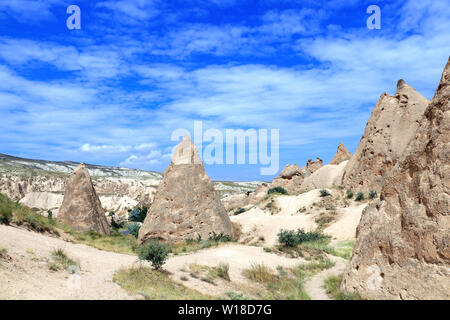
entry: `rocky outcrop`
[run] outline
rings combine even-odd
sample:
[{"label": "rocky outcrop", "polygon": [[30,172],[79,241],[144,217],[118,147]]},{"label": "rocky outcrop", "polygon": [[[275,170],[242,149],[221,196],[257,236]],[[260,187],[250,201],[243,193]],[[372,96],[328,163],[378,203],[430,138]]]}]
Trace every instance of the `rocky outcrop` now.
[{"label": "rocky outcrop", "polygon": [[418,129],[408,145],[403,156],[391,171],[382,187],[381,199],[370,206],[364,211],[357,230],[357,237],[354,251],[349,268],[343,279],[342,288],[348,291],[355,291],[368,298],[377,299],[450,299],[450,80],[450,59],[446,66],[436,93],[426,110]]},{"label": "rocky outcrop", "polygon": [[46,213],[49,209],[52,213],[53,217],[57,217],[58,213],[63,201],[64,196],[61,194],[46,192],[30,192],[25,197],[20,200],[20,203],[31,208],[35,208],[44,211],[41,213]]},{"label": "rocky outcrop", "polygon": [[375,190],[379,193],[384,178],[395,165],[404,152],[409,142],[414,136],[420,121],[428,104],[428,100],[402,80],[397,83],[397,91],[394,97],[383,93],[375,107],[368,122],[355,154],[351,158],[343,174],[342,185],[355,191],[360,191],[367,192],[371,190]]},{"label": "rocky outcrop", "polygon": [[[31,192],[21,199],[20,203],[31,208],[38,209],[40,213],[46,215],[49,209],[52,213],[53,217],[57,217],[58,213],[63,201],[64,195],[59,193],[43,192]],[[136,201],[127,196],[105,195],[99,197],[101,203],[103,208],[106,212],[114,212],[116,218],[122,221],[128,219],[128,211],[134,209],[139,206],[139,202]]]},{"label": "rocky outcrop", "polygon": [[335,155],[329,164],[334,165],[339,165],[341,162],[349,160],[352,156],[352,155],[344,145],[342,142],[340,142],[336,153]]},{"label": "rocky outcrop", "polygon": [[103,208],[94,188],[88,171],[85,165],[82,162],[74,171],[68,179],[63,201],[62,205],[59,210],[58,217],[59,220],[70,225],[77,231],[94,231],[101,234],[110,234],[110,229],[107,222]]},{"label": "rocky outcrop", "polygon": [[195,238],[199,235],[204,239],[208,239],[213,233],[233,236],[233,228],[230,220],[214,189],[213,185],[206,173],[195,147],[186,135],[175,150],[171,163],[164,173],[163,178],[159,186],[152,205],[140,230],[138,239],[140,244],[149,239],[158,239],[166,241],[177,241]]},{"label": "rocky outcrop", "polygon": [[244,208],[251,205],[254,205],[263,200],[268,193],[269,187],[266,183],[262,183],[252,192],[243,193],[234,195],[230,195],[222,199],[222,202],[226,210],[229,211],[240,208]]},{"label": "rocky outcrop", "polygon": [[318,158],[314,161],[309,159],[305,167],[300,169],[296,164],[292,166],[288,164],[283,170],[278,178],[275,178],[271,184],[270,183],[270,188],[281,187],[286,190],[290,194],[298,194],[301,190],[301,185],[304,179],[309,176],[323,166],[323,161]]},{"label": "rocky outcrop", "polygon": [[344,161],[337,165],[329,164],[324,166],[320,168],[304,179],[300,187],[301,190],[304,191],[314,189],[331,188],[331,187],[340,185],[342,178],[343,173],[348,161]]}]

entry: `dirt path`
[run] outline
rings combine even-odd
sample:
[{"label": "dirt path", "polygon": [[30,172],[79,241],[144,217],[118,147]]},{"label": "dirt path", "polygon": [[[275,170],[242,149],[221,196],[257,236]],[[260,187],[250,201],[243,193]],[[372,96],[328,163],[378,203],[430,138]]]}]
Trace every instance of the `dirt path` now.
[{"label": "dirt path", "polygon": [[[222,295],[229,291],[237,291],[245,293],[245,289],[249,289],[249,280],[243,276],[243,270],[254,264],[263,264],[271,269],[276,273],[277,266],[281,266],[285,268],[291,267],[306,262],[301,258],[293,259],[266,252],[260,247],[240,245],[241,244],[228,244],[215,248],[205,249],[192,254],[174,257],[168,260],[164,268],[172,273],[172,278],[176,281],[180,281],[180,277],[185,276],[189,279],[182,282],[183,284],[206,294]],[[219,279],[213,284],[189,276],[189,264],[198,264],[212,267],[216,267],[221,262],[229,264],[229,270],[230,282]]]},{"label": "dirt path", "polygon": [[327,295],[324,287],[324,283],[325,279],[332,275],[336,276],[343,273],[345,270],[347,265],[347,261],[339,257],[329,256],[330,259],[335,262],[335,266],[329,269],[323,271],[317,274],[310,279],[305,285],[305,289],[311,298],[311,300],[331,300],[331,298]]},{"label": "dirt path", "polygon": [[[112,281],[113,272],[121,267],[134,265],[137,257],[98,250],[88,246],[66,242],[60,239],[21,229],[15,227],[0,225],[0,247],[8,249],[8,255],[12,257],[12,262],[0,262],[0,299],[130,299],[135,299]],[[62,248],[70,258],[79,261],[81,268],[79,276],[70,274],[66,271],[50,271],[48,263],[52,250]]]}]

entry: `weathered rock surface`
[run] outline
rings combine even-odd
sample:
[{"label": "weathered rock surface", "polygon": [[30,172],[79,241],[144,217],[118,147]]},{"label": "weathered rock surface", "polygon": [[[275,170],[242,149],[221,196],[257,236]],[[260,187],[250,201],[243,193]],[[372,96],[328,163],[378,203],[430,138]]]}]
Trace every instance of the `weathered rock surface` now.
[{"label": "weathered rock surface", "polygon": [[304,179],[300,187],[300,189],[304,191],[309,190],[316,189],[329,188],[340,185],[345,168],[349,160],[344,161],[337,165],[329,164],[324,166],[320,168]]},{"label": "weathered rock surface", "polygon": [[227,211],[233,210],[238,208],[242,208],[246,207],[250,205],[254,205],[263,200],[268,193],[269,187],[266,183],[262,183],[252,192],[243,193],[234,195],[230,195],[222,199],[222,203]]},{"label": "weathered rock surface", "polygon": [[427,108],[414,137],[407,147],[403,156],[389,174],[382,188],[381,198],[365,210],[357,229],[357,238],[354,251],[349,268],[344,277],[342,285],[343,289],[358,292],[364,297],[375,299],[450,299],[450,80],[450,59],[446,66],[435,96]]},{"label": "weathered rock surface", "polygon": [[344,145],[342,142],[340,142],[336,153],[335,155],[329,164],[335,165],[339,165],[341,162],[349,160],[352,156],[352,155]]},{"label": "weathered rock surface", "polygon": [[299,169],[298,165],[288,165],[284,168],[279,177],[274,179],[272,183],[270,184],[270,188],[281,187],[286,190],[290,194],[295,194],[301,192],[301,185],[304,179],[309,176],[323,166],[323,161],[318,158],[314,161],[309,159],[305,167]]},{"label": "weathered rock surface", "polygon": [[88,171],[85,165],[82,162],[74,171],[68,179],[63,201],[62,205],[59,210],[58,219],[72,226],[78,231],[94,231],[103,234],[110,234],[110,229],[107,222],[103,208],[94,188]]},{"label": "weathered rock surface", "polygon": [[397,91],[394,97],[383,93],[376,105],[368,122],[355,154],[351,158],[343,174],[342,185],[355,191],[369,192],[371,190],[375,190],[379,193],[384,178],[397,162],[403,154],[409,142],[414,136],[420,121],[428,104],[428,100],[402,80],[397,83]]},{"label": "weathered rock surface", "polygon": [[199,235],[204,239],[209,238],[213,233],[233,235],[233,228],[230,220],[214,189],[213,184],[207,175],[193,143],[186,135],[176,148],[171,163],[164,173],[163,178],[159,186],[152,205],[140,230],[138,239],[140,243],[150,239],[159,239],[167,241],[176,241],[195,238]]}]

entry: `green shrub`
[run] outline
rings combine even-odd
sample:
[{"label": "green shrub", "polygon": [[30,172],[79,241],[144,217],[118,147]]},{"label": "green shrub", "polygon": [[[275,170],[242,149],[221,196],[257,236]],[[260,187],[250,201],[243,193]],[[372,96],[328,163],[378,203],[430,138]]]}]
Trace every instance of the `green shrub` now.
[{"label": "green shrub", "polygon": [[283,244],[288,247],[293,247],[304,242],[318,241],[319,240],[327,239],[327,236],[315,231],[311,232],[306,232],[301,229],[296,230],[298,231],[290,230],[281,230],[278,234],[278,239],[279,243]]},{"label": "green shrub", "polygon": [[144,207],[141,208],[137,208],[129,212],[129,219],[130,221],[139,222],[144,222],[148,212],[148,208],[144,206]]},{"label": "green shrub", "polygon": [[371,199],[375,199],[377,196],[377,192],[375,190],[371,190],[369,193],[369,198]]},{"label": "green shrub", "polygon": [[141,227],[142,226],[138,223],[132,223],[128,225],[127,229],[128,233],[132,235],[137,238],[138,236],[139,231]]},{"label": "green shrub", "polygon": [[325,289],[327,294],[336,300],[361,300],[361,296],[360,295],[356,293],[352,293],[341,291],[340,286],[342,281],[343,275],[341,274],[342,275],[335,276],[331,276],[325,279]]},{"label": "green shrub", "polygon": [[324,189],[320,190],[320,196],[323,197],[329,196],[331,195],[329,191],[327,189]]},{"label": "green shrub", "polygon": [[280,194],[287,195],[288,193],[284,188],[280,187],[275,187],[268,190],[268,192],[269,196],[271,194]]},{"label": "green shrub", "polygon": [[363,192],[358,192],[358,194],[356,196],[355,200],[358,201],[363,201],[365,199],[364,194]]},{"label": "green shrub", "polygon": [[140,260],[143,260],[151,262],[153,267],[158,270],[160,269],[165,262],[170,251],[162,244],[157,241],[148,241],[137,249],[137,253]]},{"label": "green shrub", "polygon": [[217,234],[213,231],[212,235],[210,235],[209,240],[216,242],[228,242],[232,241],[232,239],[229,235],[221,233],[219,234]]},{"label": "green shrub", "polygon": [[246,210],[245,208],[241,208],[237,209],[234,213],[234,215],[238,215],[243,213],[247,211]]},{"label": "green shrub", "polygon": [[219,265],[215,268],[217,276],[224,279],[229,281],[230,280],[229,273],[229,264],[225,263],[219,263]]},{"label": "green shrub", "polygon": [[13,215],[11,207],[10,207],[6,205],[0,204],[0,223],[4,224],[8,224],[11,222]]},{"label": "green shrub", "polygon": [[348,189],[346,192],[346,197],[349,199],[353,198],[354,194],[352,190]]}]

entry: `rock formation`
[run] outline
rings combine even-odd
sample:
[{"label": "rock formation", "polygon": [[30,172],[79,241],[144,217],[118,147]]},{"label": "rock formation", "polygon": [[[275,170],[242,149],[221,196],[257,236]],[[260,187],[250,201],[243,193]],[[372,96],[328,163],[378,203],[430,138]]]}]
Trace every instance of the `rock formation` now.
[{"label": "rock formation", "polygon": [[349,160],[353,156],[343,144],[344,143],[340,142],[336,153],[335,155],[329,164],[335,165],[339,165],[341,162]]},{"label": "rock formation", "polygon": [[300,187],[301,190],[304,191],[314,189],[331,188],[331,187],[340,185],[345,168],[349,160],[346,160],[337,165],[331,164],[326,165],[320,168],[304,179]]},{"label": "rock formation", "polygon": [[421,119],[428,104],[428,100],[403,81],[403,80],[399,80],[397,86],[397,91],[395,96],[391,96],[383,93],[376,105],[368,122],[355,154],[351,158],[344,172],[342,183],[344,186],[355,191],[360,191],[367,192],[371,190],[375,190],[379,192],[384,178],[404,153],[406,147],[418,128],[420,119]]},{"label": "rock formation", "polygon": [[168,241],[177,241],[195,238],[199,235],[204,239],[208,239],[213,233],[233,235],[233,228],[230,220],[214,189],[213,184],[207,175],[194,145],[186,135],[175,150],[171,163],[164,173],[163,178],[159,186],[152,205],[140,230],[138,239],[140,244],[148,239],[158,239]]},{"label": "rock formation", "polygon": [[408,145],[403,156],[389,174],[382,188],[381,200],[375,202],[364,211],[357,232],[355,247],[349,268],[344,276],[342,288],[349,291],[356,291],[364,297],[375,299],[450,299],[450,58],[434,97],[425,112],[418,129]]},{"label": "rock formation", "polygon": [[63,202],[59,210],[58,219],[72,226],[78,231],[94,231],[103,234],[110,234],[110,230],[100,201],[93,186],[89,173],[83,162],[74,171],[68,179],[64,196]]},{"label": "rock formation", "polygon": [[283,170],[278,178],[275,178],[271,184],[270,183],[270,188],[281,187],[286,190],[290,194],[295,194],[301,191],[301,185],[304,179],[322,167],[323,163],[321,159],[317,158],[314,162],[310,158],[305,167],[300,169],[296,164],[292,166],[288,164]]},{"label": "rock formation", "polygon": [[222,203],[227,211],[233,211],[234,209],[246,207],[250,205],[254,205],[264,199],[268,192],[269,187],[266,183],[262,183],[252,192],[230,195],[222,199]]}]

